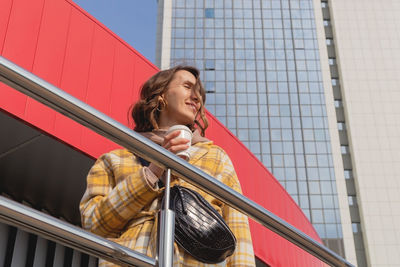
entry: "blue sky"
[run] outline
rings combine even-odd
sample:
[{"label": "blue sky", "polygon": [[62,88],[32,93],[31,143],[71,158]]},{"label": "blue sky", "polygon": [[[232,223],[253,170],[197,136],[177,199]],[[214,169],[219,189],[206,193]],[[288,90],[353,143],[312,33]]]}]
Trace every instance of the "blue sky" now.
[{"label": "blue sky", "polygon": [[153,63],[155,63],[156,26],[157,20],[157,0],[74,0],[80,7],[84,9],[93,16],[128,43]]}]

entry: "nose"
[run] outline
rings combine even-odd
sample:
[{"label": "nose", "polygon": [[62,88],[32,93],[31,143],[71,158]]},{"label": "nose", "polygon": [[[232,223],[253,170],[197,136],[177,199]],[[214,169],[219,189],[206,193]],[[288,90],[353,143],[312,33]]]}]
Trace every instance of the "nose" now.
[{"label": "nose", "polygon": [[193,90],[192,89],[191,98],[191,99],[197,103],[199,102],[199,97],[197,93]]}]

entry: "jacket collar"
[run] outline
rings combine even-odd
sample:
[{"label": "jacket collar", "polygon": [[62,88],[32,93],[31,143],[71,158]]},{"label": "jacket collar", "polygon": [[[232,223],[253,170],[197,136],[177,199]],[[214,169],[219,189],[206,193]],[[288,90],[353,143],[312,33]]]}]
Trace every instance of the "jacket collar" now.
[{"label": "jacket collar", "polygon": [[196,162],[208,153],[209,149],[209,145],[212,144],[212,141],[210,141],[206,142],[198,143],[192,146],[189,151],[190,151],[191,157],[189,161],[189,163],[193,164]]}]

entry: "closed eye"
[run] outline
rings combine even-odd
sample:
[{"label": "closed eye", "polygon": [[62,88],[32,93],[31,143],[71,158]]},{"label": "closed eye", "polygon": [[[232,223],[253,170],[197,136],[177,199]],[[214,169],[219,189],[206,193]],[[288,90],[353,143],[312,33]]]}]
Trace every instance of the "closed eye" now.
[{"label": "closed eye", "polygon": [[190,89],[194,86],[193,85],[191,82],[185,82],[183,85],[185,88]]}]

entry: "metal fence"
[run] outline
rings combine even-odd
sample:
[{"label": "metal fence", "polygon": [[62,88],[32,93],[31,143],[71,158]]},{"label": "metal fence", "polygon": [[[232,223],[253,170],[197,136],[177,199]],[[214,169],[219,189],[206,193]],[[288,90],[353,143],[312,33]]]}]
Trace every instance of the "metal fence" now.
[{"label": "metal fence", "polygon": [[[83,102],[11,62],[3,57],[0,57],[0,81],[50,107],[135,153],[146,160],[154,162],[203,190],[250,217],[259,223],[323,261],[332,266],[354,266],[335,253],[259,205],[218,181],[212,177],[149,140]],[[168,266],[148,257],[64,222],[2,197],[0,197],[0,219],[8,224],[14,225],[74,248],[89,254],[104,258],[119,264],[127,264],[145,266]],[[170,252],[160,252],[161,259],[165,256]],[[171,234],[171,230],[163,229],[167,233]],[[166,242],[173,242],[173,240],[167,238]],[[171,248],[167,243],[166,249]]]}]

